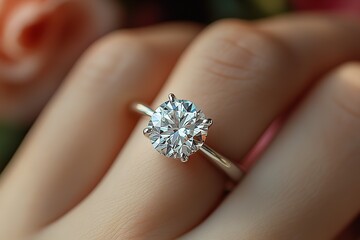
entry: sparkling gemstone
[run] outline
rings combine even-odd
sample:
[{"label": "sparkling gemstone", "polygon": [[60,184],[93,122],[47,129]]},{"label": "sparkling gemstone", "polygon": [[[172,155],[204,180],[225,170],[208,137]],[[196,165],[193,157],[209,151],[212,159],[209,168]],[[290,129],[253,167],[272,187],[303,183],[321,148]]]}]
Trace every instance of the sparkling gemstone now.
[{"label": "sparkling gemstone", "polygon": [[179,158],[185,160],[202,146],[206,138],[209,126],[206,122],[206,118],[203,112],[197,108],[193,102],[186,100],[179,100],[174,98],[174,99],[165,102],[156,109],[149,122],[147,129],[149,138],[154,148],[163,155],[174,158]]}]

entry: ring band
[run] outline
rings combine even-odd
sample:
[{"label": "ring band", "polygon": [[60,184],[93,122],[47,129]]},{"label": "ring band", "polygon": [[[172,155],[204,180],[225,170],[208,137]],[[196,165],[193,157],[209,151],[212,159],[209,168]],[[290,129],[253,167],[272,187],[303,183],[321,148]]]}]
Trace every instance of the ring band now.
[{"label": "ring band", "polygon": [[211,119],[206,119],[202,111],[197,108],[195,104],[187,100],[177,100],[175,96],[172,92],[169,96],[169,100],[160,105],[155,111],[149,107],[141,103],[134,103],[131,108],[137,112],[150,117],[149,125],[144,129],[144,135],[150,139],[154,148],[163,155],[174,158],[180,158],[182,162],[188,161],[189,156],[197,151],[199,151],[208,158],[211,162],[225,173],[232,181],[237,182],[241,179],[244,172],[231,161],[215,151],[204,143],[206,138],[208,129],[213,123]]}]

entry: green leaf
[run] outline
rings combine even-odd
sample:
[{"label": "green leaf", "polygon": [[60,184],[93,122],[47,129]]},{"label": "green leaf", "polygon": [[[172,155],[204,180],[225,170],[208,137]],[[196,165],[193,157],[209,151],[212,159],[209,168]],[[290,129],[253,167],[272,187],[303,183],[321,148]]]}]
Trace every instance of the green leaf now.
[{"label": "green leaf", "polygon": [[255,4],[260,10],[264,15],[273,15],[281,13],[287,11],[289,7],[288,4],[288,0],[252,0]]},{"label": "green leaf", "polygon": [[0,122],[0,172],[3,170],[17,149],[27,132],[29,128],[30,127],[21,126],[13,124],[4,123]]}]

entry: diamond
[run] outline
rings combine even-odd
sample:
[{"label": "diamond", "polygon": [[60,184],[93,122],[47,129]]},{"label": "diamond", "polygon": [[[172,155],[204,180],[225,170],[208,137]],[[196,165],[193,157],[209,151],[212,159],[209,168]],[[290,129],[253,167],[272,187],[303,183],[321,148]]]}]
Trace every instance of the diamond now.
[{"label": "diamond", "polygon": [[200,110],[196,106],[193,102],[186,100],[177,100],[173,94],[169,94],[169,100],[161,104],[154,112],[148,124],[147,128],[144,129],[144,134],[148,136],[153,146],[158,152],[167,157],[175,158],[179,158],[183,161],[187,160],[189,156],[199,150],[204,143],[208,132],[209,127],[212,123],[211,119],[206,119],[205,114]]}]

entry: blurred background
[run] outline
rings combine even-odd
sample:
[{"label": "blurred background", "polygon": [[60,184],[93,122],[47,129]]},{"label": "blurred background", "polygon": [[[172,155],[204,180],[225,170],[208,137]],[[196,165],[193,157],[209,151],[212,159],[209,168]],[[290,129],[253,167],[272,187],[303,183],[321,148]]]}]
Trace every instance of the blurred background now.
[{"label": "blurred background", "polygon": [[[339,11],[360,16],[360,0],[194,0],[181,0],[176,1],[164,0],[22,0],[0,0],[0,174],[11,159],[16,150],[41,111],[52,96],[79,57],[91,43],[109,32],[122,28],[146,26],[166,21],[195,21],[205,25],[222,18],[238,18],[251,20],[294,11]],[[357,224],[360,230],[360,217]]]},{"label": "blurred background", "polygon": [[54,93],[75,62],[86,48],[97,39],[109,32],[120,28],[144,26],[166,21],[177,21],[182,20],[199,22],[205,25],[222,18],[257,19],[292,11],[340,11],[360,15],[360,0],[206,0],[161,0],[157,1],[151,0],[0,0],[0,173],[9,161],[34,121],[44,106]]}]

